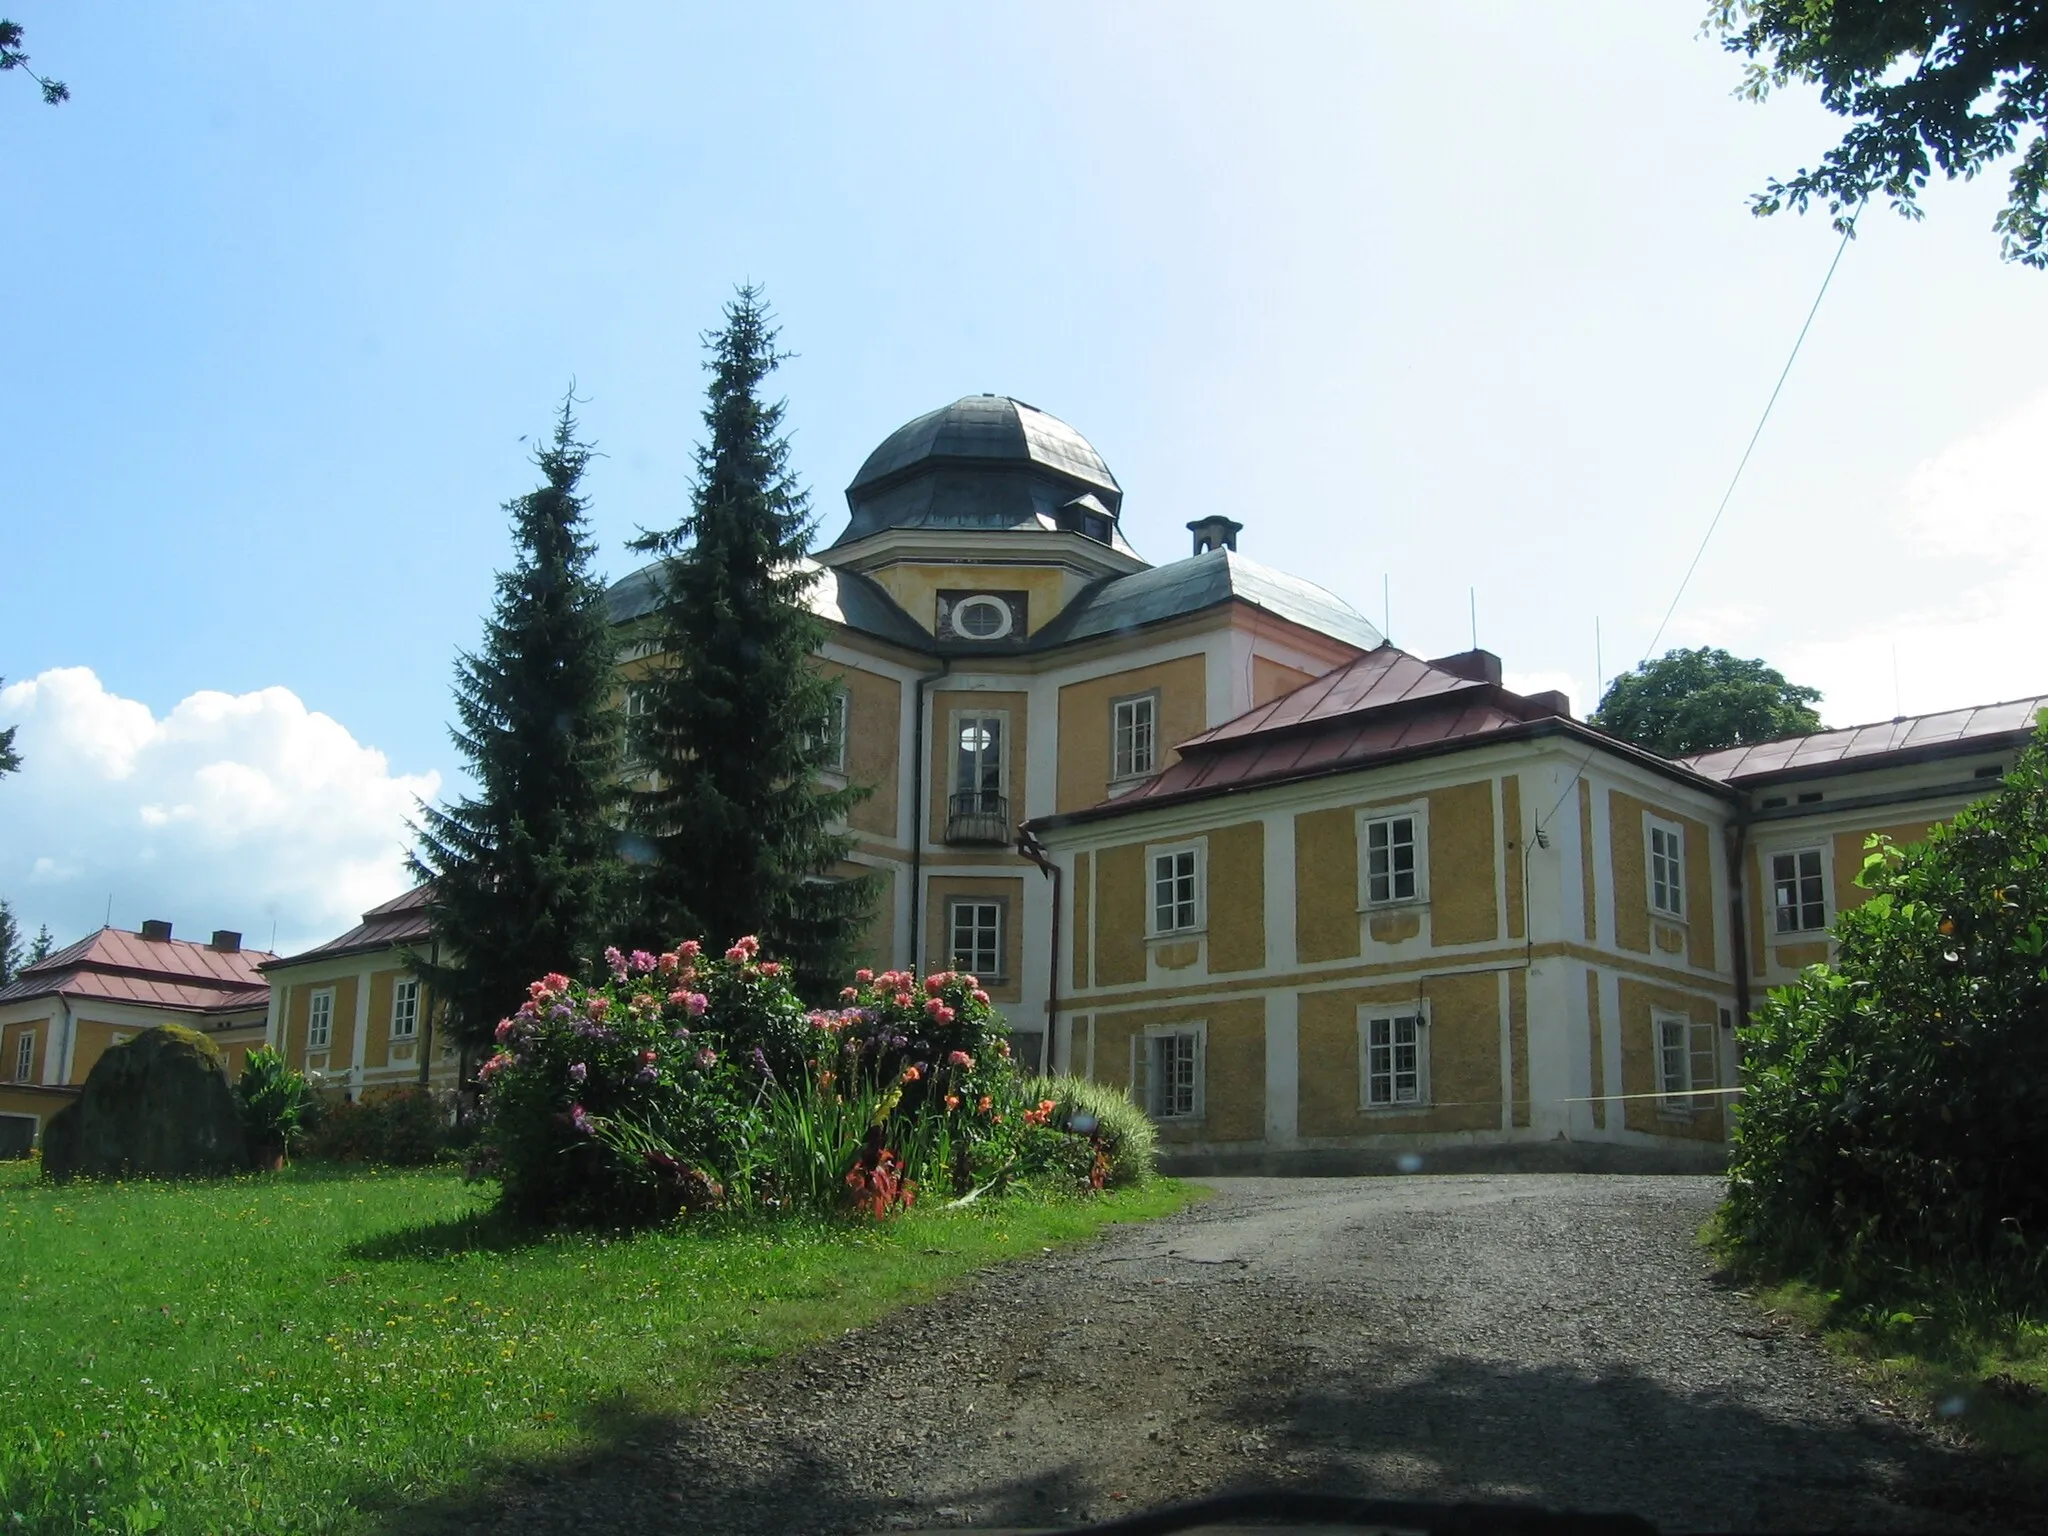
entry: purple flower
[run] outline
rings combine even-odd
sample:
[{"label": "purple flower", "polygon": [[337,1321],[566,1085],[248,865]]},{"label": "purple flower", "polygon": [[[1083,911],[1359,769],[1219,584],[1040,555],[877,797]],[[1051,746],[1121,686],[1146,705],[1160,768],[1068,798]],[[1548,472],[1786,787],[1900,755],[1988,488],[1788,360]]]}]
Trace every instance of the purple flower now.
[{"label": "purple flower", "polygon": [[651,1064],[642,1067],[636,1075],[635,1081],[641,1084],[652,1084],[658,1081],[659,1074],[657,1068]]},{"label": "purple flower", "polygon": [[617,947],[606,947],[603,957],[614,978],[621,981],[627,978],[627,959]]},{"label": "purple flower", "polygon": [[581,1134],[588,1135],[595,1134],[585,1108],[580,1104],[573,1104],[569,1112],[569,1122],[572,1128]]},{"label": "purple flower", "polygon": [[656,965],[656,957],[645,950],[635,950],[631,955],[629,961],[631,970],[638,974],[647,974],[652,972]]},{"label": "purple flower", "polygon": [[691,1037],[691,1032],[687,1026],[679,1026],[672,1031],[672,1038],[681,1043],[686,1043]]},{"label": "purple flower", "polygon": [[575,1009],[569,1003],[558,1001],[549,1008],[547,1016],[550,1021],[557,1022],[564,1022],[578,1017]]},{"label": "purple flower", "polygon": [[752,1062],[757,1072],[766,1080],[774,1081],[774,1076],[761,1046],[757,1044],[752,1050],[751,1055]]},{"label": "purple flower", "polygon": [[568,1068],[568,1076],[572,1082],[580,1084],[587,1080],[587,1065],[582,1062],[575,1062]]}]

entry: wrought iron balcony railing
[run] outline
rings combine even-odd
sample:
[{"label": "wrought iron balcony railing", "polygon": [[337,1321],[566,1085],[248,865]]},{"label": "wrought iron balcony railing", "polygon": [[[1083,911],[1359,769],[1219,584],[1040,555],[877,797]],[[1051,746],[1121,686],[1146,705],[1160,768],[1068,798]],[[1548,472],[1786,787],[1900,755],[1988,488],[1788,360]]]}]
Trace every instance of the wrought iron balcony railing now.
[{"label": "wrought iron balcony railing", "polygon": [[971,791],[950,795],[946,834],[947,843],[1005,846],[1009,843],[1012,833],[1006,796],[989,791]]}]

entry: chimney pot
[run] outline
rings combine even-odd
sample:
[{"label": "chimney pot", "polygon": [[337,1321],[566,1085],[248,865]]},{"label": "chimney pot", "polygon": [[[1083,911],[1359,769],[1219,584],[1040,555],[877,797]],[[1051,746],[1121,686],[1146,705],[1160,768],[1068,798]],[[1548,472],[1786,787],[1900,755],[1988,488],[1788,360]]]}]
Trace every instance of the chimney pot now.
[{"label": "chimney pot", "polygon": [[1483,649],[1475,649],[1430,660],[1428,664],[1435,668],[1472,681],[1500,684],[1502,680],[1502,662],[1498,655]]},{"label": "chimney pot", "polygon": [[1236,550],[1238,536],[1244,525],[1225,516],[1217,515],[1191,521],[1186,525],[1193,536],[1193,554],[1197,556],[1216,549]]},{"label": "chimney pot", "polygon": [[210,945],[213,950],[225,953],[235,953],[240,951],[243,936],[239,931],[225,930],[215,930]]},{"label": "chimney pot", "polygon": [[169,921],[161,920],[144,920],[139,935],[146,940],[156,942],[165,942],[171,940],[173,924]]}]

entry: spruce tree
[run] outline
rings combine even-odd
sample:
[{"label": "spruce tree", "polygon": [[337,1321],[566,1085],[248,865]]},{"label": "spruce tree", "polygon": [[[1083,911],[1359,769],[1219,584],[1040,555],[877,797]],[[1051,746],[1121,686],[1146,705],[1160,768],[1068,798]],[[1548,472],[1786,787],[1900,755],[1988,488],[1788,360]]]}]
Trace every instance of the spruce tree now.
[{"label": "spruce tree", "polygon": [[0,987],[10,983],[25,962],[26,952],[19,926],[10,904],[4,898],[0,898]]},{"label": "spruce tree", "polygon": [[633,717],[633,756],[643,777],[629,797],[629,822],[645,861],[639,869],[639,933],[649,945],[694,936],[719,947],[749,933],[794,967],[799,987],[813,998],[839,987],[866,919],[873,888],[868,877],[835,878],[853,842],[838,825],[866,790],[825,787],[817,775],[833,753],[827,730],[835,690],[814,665],[825,631],[805,600],[820,572],[806,561],[813,525],[807,497],[788,467],[783,403],[763,401],[761,386],[784,356],[759,289],[746,285],[726,308],[724,328],[705,337],[711,378],[691,509],[675,529],[644,534],[632,547],[661,557],[658,605],[647,634],[657,655],[642,681],[645,707]]},{"label": "spruce tree", "polygon": [[477,792],[446,809],[423,805],[413,872],[434,885],[428,908],[438,947],[438,960],[415,958],[420,971],[450,1004],[454,1033],[463,1044],[481,1044],[522,999],[530,980],[550,971],[574,973],[606,944],[620,890],[614,820],[618,807],[618,722],[610,631],[578,486],[593,450],[577,437],[572,395],[564,400],[552,439],[534,455],[545,483],[507,504],[517,553],[513,567],[498,576],[496,601],[480,653],[460,655],[454,689],[459,725],[451,730]]}]

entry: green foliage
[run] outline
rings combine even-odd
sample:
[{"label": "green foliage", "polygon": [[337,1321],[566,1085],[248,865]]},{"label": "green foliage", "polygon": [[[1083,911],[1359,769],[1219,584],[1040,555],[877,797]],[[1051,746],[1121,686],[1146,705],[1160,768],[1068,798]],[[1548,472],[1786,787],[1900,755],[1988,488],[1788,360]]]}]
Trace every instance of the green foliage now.
[{"label": "green foliage", "polygon": [[616,1438],[617,1414],[669,1417],[700,1409],[737,1367],[840,1334],[979,1268],[1179,1207],[1186,1195],[1171,1183],[1106,1199],[917,1209],[890,1224],[713,1218],[635,1235],[525,1231],[496,1216],[489,1192],[453,1171],[342,1171],[303,1163],[280,1175],[170,1185],[153,1181],[40,1187],[30,1165],[0,1165],[0,1271],[8,1276],[6,1329],[0,1332],[0,1530],[368,1534],[452,1491],[563,1463]]},{"label": "green foliage", "polygon": [[[68,88],[63,82],[41,76],[28,67],[29,57],[23,50],[24,32],[20,24],[0,18],[0,73],[18,69],[35,81],[45,104],[56,105],[68,100],[70,95]],[[4,736],[0,736],[0,749],[4,749]]]},{"label": "green foliage", "polygon": [[420,1086],[377,1090],[354,1101],[337,1098],[320,1100],[312,1109],[301,1152],[308,1159],[331,1162],[351,1162],[393,1167],[423,1166],[435,1162],[457,1142],[451,1106],[447,1096]]},{"label": "green foliage", "polygon": [[26,950],[18,923],[10,905],[4,898],[0,898],[0,987],[12,981],[25,962]]},{"label": "green foliage", "polygon": [[[0,778],[17,771],[22,764],[14,743],[18,727],[11,726],[0,730]],[[12,24],[0,20],[0,30]],[[4,685],[5,678],[0,676],[0,685]]]},{"label": "green foliage", "polygon": [[[1104,1186],[1116,1188],[1145,1184],[1155,1176],[1157,1164],[1157,1132],[1155,1124],[1124,1092],[1114,1086],[1071,1076],[1042,1076],[1027,1080],[1020,1089],[1026,1102],[1041,1105],[1049,1099],[1055,1107],[1044,1128],[1047,1136],[1039,1141],[1050,1164],[1088,1181],[1098,1146],[1106,1161]],[[1074,1143],[1086,1149],[1085,1153],[1074,1151]]]},{"label": "green foliage", "polygon": [[1854,123],[1814,169],[1803,169],[1787,183],[1773,178],[1752,202],[1761,216],[1823,200],[1843,228],[1862,204],[1881,193],[1907,218],[1920,218],[1919,195],[1937,166],[1947,178],[1971,178],[2025,145],[2010,175],[2008,203],[1994,221],[2005,259],[2040,268],[2048,265],[2048,105],[2048,7],[2039,0],[1938,0],[1916,5],[1870,0],[1714,0],[1707,20],[1728,51],[1748,59],[1741,93],[1757,101],[1791,80],[1819,85],[1822,106]]},{"label": "green foliage", "polygon": [[1821,700],[1819,691],[1791,683],[1761,660],[1743,660],[1719,648],[1675,649],[1614,679],[1588,722],[1605,731],[1671,758],[1725,747],[1759,742],[1820,729],[1820,718],[1811,706]]},{"label": "green foliage", "polygon": [[1725,1228],[1734,1241],[1768,1262],[1851,1290],[1880,1289],[1904,1274],[1977,1275],[2001,1294],[2042,1301],[2048,1274],[2048,723],[1994,796],[1932,831],[1926,844],[1903,850],[1875,838],[1859,880],[1873,895],[1837,918],[1838,959],[1775,993],[1740,1037],[1746,1050],[1745,1093],[1739,1106]]},{"label": "green foliage", "polygon": [[24,968],[38,964],[48,958],[54,947],[54,940],[47,924],[40,925],[36,937],[29,946]]},{"label": "green foliage", "polygon": [[312,1107],[312,1094],[306,1079],[276,1051],[265,1045],[249,1052],[235,1090],[252,1155],[260,1158],[268,1153],[289,1154],[304,1133]]},{"label": "green foliage", "polygon": [[546,483],[508,505],[518,555],[512,568],[498,577],[496,603],[481,652],[460,658],[455,692],[460,726],[452,735],[479,790],[449,809],[423,805],[413,872],[434,885],[428,908],[437,942],[460,961],[415,956],[414,967],[450,1003],[454,1031],[467,1045],[487,1042],[497,1021],[517,1005],[531,976],[548,970],[574,972],[594,957],[618,899],[620,868],[615,856],[619,719],[614,703],[613,649],[578,487],[592,450],[577,438],[570,400],[565,399],[551,441],[535,454]]},{"label": "green foliage", "polygon": [[758,934],[771,951],[795,963],[801,993],[821,1001],[850,964],[873,895],[868,878],[840,878],[854,839],[834,829],[866,791],[824,788],[817,777],[832,752],[824,727],[833,709],[833,687],[812,664],[825,633],[806,603],[819,571],[806,560],[813,523],[807,496],[789,470],[782,404],[763,400],[760,389],[781,359],[771,318],[758,290],[747,286],[727,308],[724,328],[708,338],[711,381],[692,507],[678,527],[644,535],[633,548],[662,557],[659,604],[643,635],[657,653],[635,686],[646,707],[634,720],[630,755],[648,775],[629,797],[629,822],[640,869],[637,935],[652,948],[682,933]]}]

